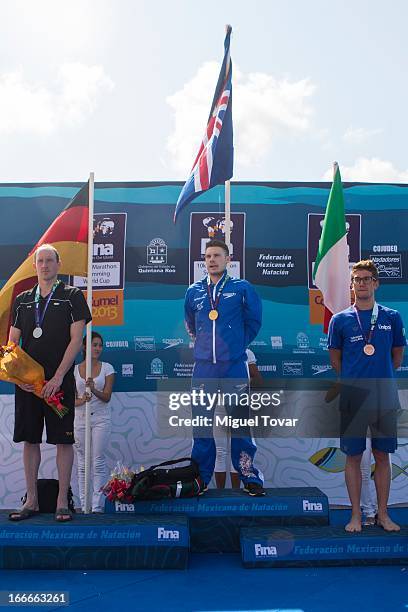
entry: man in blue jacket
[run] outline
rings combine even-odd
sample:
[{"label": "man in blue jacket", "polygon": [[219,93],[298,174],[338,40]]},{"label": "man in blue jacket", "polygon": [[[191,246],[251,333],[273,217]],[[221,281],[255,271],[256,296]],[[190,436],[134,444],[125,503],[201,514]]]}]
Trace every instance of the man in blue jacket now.
[{"label": "man in blue jacket", "polygon": [[[211,240],[206,244],[205,263],[208,274],[204,279],[190,286],[185,297],[185,318],[187,330],[194,341],[194,353],[195,361],[192,385],[193,389],[204,389],[206,393],[239,394],[247,394],[249,390],[249,381],[246,350],[258,333],[261,326],[262,314],[262,307],[260,299],[249,281],[229,277],[226,268],[230,260],[228,246],[220,240]],[[244,490],[252,496],[264,495],[262,476],[253,464],[256,447],[251,436],[250,428],[246,422],[249,417],[248,402],[237,402],[231,405],[226,404],[226,411],[235,419],[240,419],[240,426],[234,430],[231,442],[231,457],[233,465],[244,484]],[[194,442],[191,457],[197,461],[205,490],[213,475],[216,455],[216,448],[211,427],[200,428],[196,427],[194,431]],[[205,416],[212,420],[215,406],[206,404],[193,409],[194,416]]]}]

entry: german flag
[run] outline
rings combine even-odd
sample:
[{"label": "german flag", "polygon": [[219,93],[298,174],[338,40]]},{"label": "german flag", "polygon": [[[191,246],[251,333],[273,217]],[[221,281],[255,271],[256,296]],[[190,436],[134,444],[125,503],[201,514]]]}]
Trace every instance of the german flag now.
[{"label": "german flag", "polygon": [[61,260],[60,274],[69,275],[87,276],[88,219],[89,201],[89,185],[87,182],[58,216],[36,244],[26,258],[0,291],[0,345],[7,343],[12,307],[15,297],[23,291],[31,289],[38,282],[33,265],[33,255],[36,249],[43,244],[51,244],[58,250]]}]

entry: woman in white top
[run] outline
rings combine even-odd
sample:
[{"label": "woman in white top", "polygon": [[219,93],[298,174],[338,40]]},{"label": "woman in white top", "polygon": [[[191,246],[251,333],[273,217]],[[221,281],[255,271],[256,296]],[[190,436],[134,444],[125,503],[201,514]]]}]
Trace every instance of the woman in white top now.
[{"label": "woman in white top", "polygon": [[[239,489],[241,484],[239,476],[230,459],[231,432],[227,428],[224,433],[219,426],[216,433],[214,434],[216,446],[216,458],[214,474],[216,485],[218,489],[224,489],[226,482],[226,474],[229,469],[230,474],[231,487]],[[249,349],[246,350],[248,368],[251,387],[259,386],[263,381],[262,376],[257,367],[256,362],[256,358],[253,352]],[[222,416],[226,414],[224,406],[217,406],[215,412],[216,415]]]},{"label": "woman in white top", "polygon": [[[103,348],[103,340],[100,334],[93,331],[91,338],[92,366],[92,373],[87,382],[85,378],[85,355],[86,337],[83,341],[83,351],[84,361],[75,367],[74,373],[76,382],[75,440],[75,446],[77,453],[78,475],[79,492],[82,510],[84,510],[85,502],[85,409],[86,401],[90,400],[91,416],[91,451],[93,491],[92,498],[92,512],[104,512],[103,495],[100,490],[107,480],[107,469],[105,455],[111,432],[111,412],[109,404],[111,397],[114,381],[114,369],[111,364],[99,361]],[[90,397],[86,393],[87,384],[91,391]]]}]

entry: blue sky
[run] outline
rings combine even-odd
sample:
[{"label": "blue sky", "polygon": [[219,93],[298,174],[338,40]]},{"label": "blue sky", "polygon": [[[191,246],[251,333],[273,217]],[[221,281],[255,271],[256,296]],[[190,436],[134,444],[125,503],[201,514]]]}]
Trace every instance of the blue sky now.
[{"label": "blue sky", "polygon": [[92,170],[97,180],[184,180],[192,164],[206,121],[223,52],[224,24],[233,24],[231,51],[234,71],[233,102],[236,159],[234,180],[320,180],[330,177],[331,161],[338,159],[344,180],[408,182],[407,140],[406,27],[408,12],[406,0],[381,1],[345,0],[335,3],[318,0],[271,0],[235,1],[139,0],[15,0],[2,5],[0,28],[0,182],[84,180]]}]

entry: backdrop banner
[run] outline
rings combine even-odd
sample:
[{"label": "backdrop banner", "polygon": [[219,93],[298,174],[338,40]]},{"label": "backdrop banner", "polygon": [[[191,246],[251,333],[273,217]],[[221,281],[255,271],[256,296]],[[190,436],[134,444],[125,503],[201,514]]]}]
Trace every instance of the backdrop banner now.
[{"label": "backdrop banner", "polygon": [[[116,374],[112,408],[113,432],[107,453],[112,467],[118,459],[131,466],[147,465],[186,454],[191,447],[190,429],[178,430],[176,435],[165,435],[158,427],[158,391],[188,389],[193,365],[192,346],[183,321],[184,294],[189,284],[203,275],[203,246],[207,239],[224,237],[223,187],[216,187],[200,196],[173,221],[174,208],[183,183],[99,183],[95,183],[94,309],[95,327],[105,339],[103,360],[113,364]],[[302,401],[326,392],[335,377],[328,360],[327,339],[322,330],[323,310],[322,296],[311,280],[330,183],[278,183],[244,182],[231,184],[233,253],[230,273],[252,282],[263,301],[263,326],[250,348],[255,354],[258,366],[271,392],[288,390],[307,418]],[[343,183],[350,261],[371,257],[379,268],[380,286],[376,297],[380,303],[399,310],[406,325],[408,320],[407,260],[408,246],[408,185]],[[333,503],[348,502],[344,486],[344,460],[336,436],[267,436],[258,438],[257,462],[265,475],[266,486],[319,486]],[[81,183],[0,184],[0,202],[4,231],[0,236],[0,284],[4,284],[49,225],[81,187]],[[20,446],[12,443],[13,420],[13,386],[0,382],[0,507],[14,507],[25,488]],[[407,501],[408,448],[404,437],[394,457],[391,502]],[[397,373],[402,408],[405,413],[408,357]],[[54,449],[46,450],[42,475],[47,475]],[[71,281],[82,287],[80,278]]]}]

